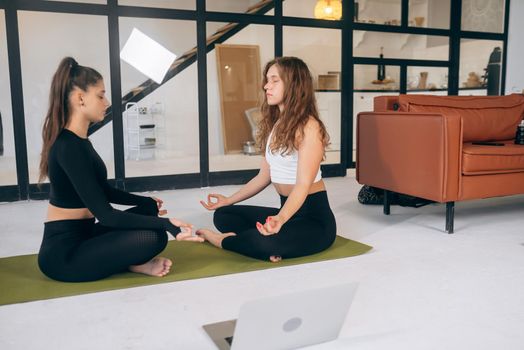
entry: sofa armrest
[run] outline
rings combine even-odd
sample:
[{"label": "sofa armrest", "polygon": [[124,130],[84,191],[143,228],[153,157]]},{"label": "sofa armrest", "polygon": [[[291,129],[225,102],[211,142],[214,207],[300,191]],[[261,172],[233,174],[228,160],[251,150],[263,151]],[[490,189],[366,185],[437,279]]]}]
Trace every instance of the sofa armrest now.
[{"label": "sofa armrest", "polygon": [[357,125],[357,179],[359,183],[440,202],[454,201],[458,199],[460,190],[460,174],[462,146],[462,121],[460,115],[446,115],[431,113],[373,112],[363,112],[358,114]]},{"label": "sofa armrest", "polygon": [[385,95],[387,96],[378,96],[374,98],[373,103],[373,111],[377,112],[396,111],[398,110],[400,106],[399,101],[399,96],[389,96]]}]

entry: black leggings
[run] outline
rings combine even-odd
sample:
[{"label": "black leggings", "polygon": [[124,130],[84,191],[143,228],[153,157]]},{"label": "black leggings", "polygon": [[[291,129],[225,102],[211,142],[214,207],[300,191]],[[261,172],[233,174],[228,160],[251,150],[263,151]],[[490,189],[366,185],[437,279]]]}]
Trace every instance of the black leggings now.
[{"label": "black leggings", "polygon": [[[256,222],[265,223],[267,217],[278,214],[279,208],[242,205],[236,205],[219,208],[214,215],[214,224],[221,233],[234,232],[237,236],[229,236],[223,239],[222,248],[261,260],[268,260],[270,256],[279,256],[283,258],[291,258],[310,255],[324,250],[331,246],[336,236],[336,224],[334,216],[330,208],[326,192],[323,191],[308,195],[303,205],[292,218],[283,225],[277,234],[266,236],[261,234],[256,228]],[[281,196],[281,207],[288,197]]]},{"label": "black leggings", "polygon": [[[50,278],[61,281],[70,282],[81,282],[99,280],[114,274],[128,270],[130,265],[139,265],[147,262],[164,250],[167,244],[167,235],[165,231],[145,229],[118,229],[106,227],[98,223],[91,219],[53,221],[45,223],[44,235],[38,258],[38,263],[41,271]],[[148,208],[134,207],[126,211],[144,215],[157,215]]]}]

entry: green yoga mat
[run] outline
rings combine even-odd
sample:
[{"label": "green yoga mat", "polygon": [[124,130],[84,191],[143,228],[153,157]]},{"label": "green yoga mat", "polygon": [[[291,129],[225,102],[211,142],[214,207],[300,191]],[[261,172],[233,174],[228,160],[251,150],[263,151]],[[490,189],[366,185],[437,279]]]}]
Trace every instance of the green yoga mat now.
[{"label": "green yoga mat", "polygon": [[167,276],[160,278],[127,272],[115,275],[103,280],[93,282],[73,283],[59,282],[49,279],[41,273],[37,265],[37,255],[28,255],[0,258],[0,305],[40,300],[133,287],[230,274],[329,260],[349,257],[359,255],[369,251],[373,247],[337,236],[334,244],[324,252],[302,258],[286,259],[277,264],[253,259],[231,252],[213,247],[207,243],[178,242],[170,241],[166,249],[161,255],[172,259],[174,263],[171,271]]}]

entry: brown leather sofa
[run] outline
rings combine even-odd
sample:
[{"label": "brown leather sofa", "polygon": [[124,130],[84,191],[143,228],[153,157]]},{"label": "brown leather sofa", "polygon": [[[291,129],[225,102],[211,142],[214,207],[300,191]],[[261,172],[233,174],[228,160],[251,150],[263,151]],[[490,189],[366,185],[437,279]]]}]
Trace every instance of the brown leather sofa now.
[{"label": "brown leather sofa", "polygon": [[[524,194],[524,145],[514,145],[514,139],[517,126],[524,116],[524,94],[515,94],[504,96],[445,96],[421,95],[380,96],[374,99],[374,112],[363,112],[358,114],[357,127],[357,157],[356,176],[359,183],[385,189],[384,214],[390,213],[389,191],[415,196],[446,204],[446,232],[453,233],[454,202],[459,201],[520,194]],[[475,142],[495,142],[505,146],[476,145]]]}]

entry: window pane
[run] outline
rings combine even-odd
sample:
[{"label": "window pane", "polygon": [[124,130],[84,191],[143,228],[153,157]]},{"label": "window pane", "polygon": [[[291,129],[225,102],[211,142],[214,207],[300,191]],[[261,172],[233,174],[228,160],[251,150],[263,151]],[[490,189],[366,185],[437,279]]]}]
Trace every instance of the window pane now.
[{"label": "window pane", "polygon": [[[245,143],[253,140],[256,132],[256,119],[258,115],[258,108],[262,101],[261,75],[264,64],[274,58],[274,32],[272,26],[250,24],[246,26],[237,33],[223,41],[227,36],[227,28],[231,28],[230,24],[212,22],[207,24],[208,38],[213,37],[215,43],[228,46],[220,47],[217,52],[217,46],[207,54],[208,114],[209,140],[209,161],[210,171],[215,171],[255,169],[259,167],[262,156],[255,153],[254,145]],[[236,22],[234,26],[243,26]],[[223,37],[219,33],[226,33]]]},{"label": "window pane", "polygon": [[[20,11],[19,16],[20,45],[26,133],[30,182],[37,183],[42,139],[41,134],[43,123],[48,106],[49,92],[52,76],[56,70],[61,59],[66,56],[72,56],[82,65],[89,66],[100,72],[105,79],[106,96],[111,96],[109,66],[108,28],[107,19],[101,16]],[[104,161],[108,169],[108,177],[114,177],[112,122],[111,122],[90,137],[92,143]],[[51,41],[53,44],[52,49],[48,48]]]},{"label": "window pane", "polygon": [[258,14],[273,15],[274,1],[248,0],[220,1],[213,0],[206,0],[206,11],[224,12],[241,13]]},{"label": "window pane", "polygon": [[337,29],[305,28],[285,26],[283,30],[283,52],[285,56],[295,56],[301,58],[308,66],[313,76],[314,85],[317,90],[316,95],[320,116],[326,127],[329,135],[331,144],[327,150],[326,159],[322,164],[340,164],[340,155],[341,143],[340,139],[341,129],[341,100],[339,75],[341,71],[341,31]]},{"label": "window pane", "polygon": [[409,19],[408,26],[445,29],[449,29],[450,17],[450,4],[451,0],[409,0]]},{"label": "window pane", "polygon": [[[160,19],[130,18],[120,18],[120,44],[122,49],[128,39],[134,27],[176,55],[177,58],[166,75],[172,78],[165,78],[163,84],[155,90],[132,100],[136,105],[127,105],[129,111],[124,113],[124,134],[126,161],[126,177],[131,177],[193,173],[199,173],[198,85],[196,55],[196,22],[192,21]],[[121,61],[122,91],[125,96],[131,91],[145,85],[147,90],[149,78],[126,62]],[[169,73],[179,70],[176,74]]]},{"label": "window pane", "polygon": [[[354,90],[362,91],[369,90],[374,91],[378,90],[389,91],[399,91],[400,73],[400,66],[385,66],[381,67],[376,65],[354,65]],[[379,79],[379,69],[383,69],[385,79]]]},{"label": "window pane", "polygon": [[339,0],[324,1],[324,2],[316,0],[287,0],[283,2],[283,15],[287,16],[309,18],[328,19],[335,20],[341,18],[343,1]]},{"label": "window pane", "polygon": [[439,60],[448,60],[449,52],[449,41],[448,37],[393,33],[362,31],[353,31],[353,55],[357,57],[379,57],[381,48],[383,48],[383,54],[384,58],[414,59]]},{"label": "window pane", "polygon": [[354,19],[358,22],[365,23],[372,23],[390,25],[401,25],[401,0],[368,0],[366,1],[355,1],[355,11],[359,15]]},{"label": "window pane", "polygon": [[177,9],[190,10],[196,10],[196,0],[150,0],[146,1],[140,0],[118,0],[118,5],[133,6],[149,7],[162,8]]},{"label": "window pane", "polygon": [[448,68],[444,67],[407,67],[407,92],[415,92],[420,91],[423,93],[427,93],[431,91],[444,90],[447,95],[448,83]]},{"label": "window pane", "polygon": [[0,185],[17,185],[16,166],[16,161],[14,145],[14,139],[10,89],[9,70],[7,51],[7,46],[5,20],[5,14],[3,10],[0,10],[0,76],[3,77],[0,81]]},{"label": "window pane", "polygon": [[502,33],[504,26],[504,22],[505,0],[462,0],[462,19],[461,24],[462,30],[471,31]]},{"label": "window pane", "polygon": [[460,46],[460,57],[459,88],[464,89],[485,90],[484,94],[493,95],[500,95],[501,67],[503,41],[499,41],[468,39],[462,39]]}]

